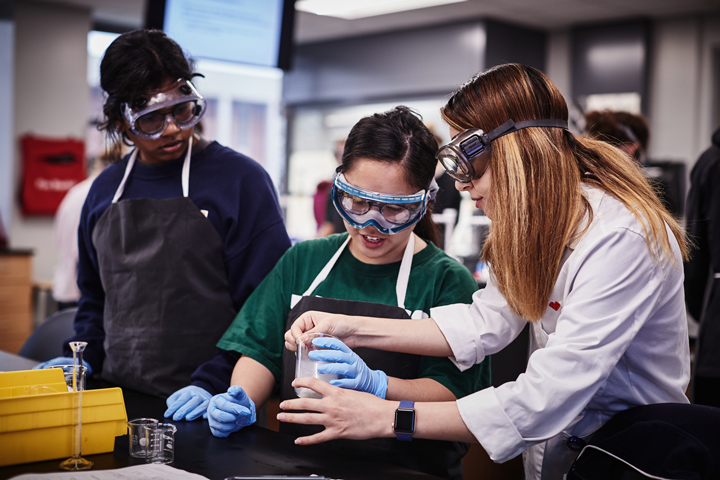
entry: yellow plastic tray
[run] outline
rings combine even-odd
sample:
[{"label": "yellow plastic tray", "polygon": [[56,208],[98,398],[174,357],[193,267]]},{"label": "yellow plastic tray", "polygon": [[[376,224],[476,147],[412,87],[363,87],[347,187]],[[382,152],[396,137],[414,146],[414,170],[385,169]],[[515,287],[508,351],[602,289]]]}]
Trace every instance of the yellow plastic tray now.
[{"label": "yellow plastic tray", "polygon": [[[49,393],[53,390],[57,392],[67,392],[67,386],[65,382],[64,375],[61,369],[46,369],[9,372],[0,372],[0,399],[4,398],[22,396],[33,394],[41,393],[41,390]],[[43,386],[47,388],[38,388]]]},{"label": "yellow plastic tray", "polygon": [[[72,455],[73,427],[73,392],[67,392],[63,374],[58,369],[52,369],[49,375],[47,370],[0,373],[0,466],[4,466],[39,461],[68,458]],[[127,417],[121,388],[87,390],[82,393],[82,455],[89,455],[114,451],[115,436],[125,435]],[[31,394],[41,389],[48,392],[49,388],[65,390],[57,393]],[[45,380],[48,384],[33,382]],[[32,387],[50,387],[37,389]]]}]

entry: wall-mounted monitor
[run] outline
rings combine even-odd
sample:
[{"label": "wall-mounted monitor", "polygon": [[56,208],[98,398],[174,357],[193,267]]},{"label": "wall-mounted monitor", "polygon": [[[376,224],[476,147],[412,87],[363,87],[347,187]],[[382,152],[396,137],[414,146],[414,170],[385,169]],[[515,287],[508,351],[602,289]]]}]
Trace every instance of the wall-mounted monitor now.
[{"label": "wall-mounted monitor", "polygon": [[271,67],[278,67],[286,70],[290,69],[293,38],[294,12],[294,0],[204,0],[200,2],[193,0],[148,0],[145,22],[146,28],[162,29],[186,51],[192,56],[234,62]]}]

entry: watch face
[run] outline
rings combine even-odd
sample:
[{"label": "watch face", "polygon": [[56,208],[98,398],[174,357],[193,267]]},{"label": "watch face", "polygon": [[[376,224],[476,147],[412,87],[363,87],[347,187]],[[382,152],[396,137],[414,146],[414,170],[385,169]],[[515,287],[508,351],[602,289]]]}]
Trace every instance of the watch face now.
[{"label": "watch face", "polygon": [[411,434],[414,433],[414,425],[415,411],[412,409],[397,409],[395,415],[394,431],[397,433]]}]

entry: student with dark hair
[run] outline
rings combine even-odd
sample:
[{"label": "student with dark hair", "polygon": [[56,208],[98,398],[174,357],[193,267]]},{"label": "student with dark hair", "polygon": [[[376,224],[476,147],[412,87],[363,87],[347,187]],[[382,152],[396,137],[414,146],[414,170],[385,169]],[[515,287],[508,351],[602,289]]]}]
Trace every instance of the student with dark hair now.
[{"label": "student with dark hair", "polygon": [[485,389],[451,402],[423,402],[408,406],[363,394],[339,389],[313,378],[295,379],[295,388],[311,388],[323,398],[302,398],[281,402],[279,420],[292,423],[325,425],[324,431],[295,441],[304,445],[340,438],[363,439],[404,434],[419,438],[479,442],[494,461],[502,462],[523,453],[526,479],[562,479],[587,438],[616,413],[638,405],[688,402],[685,393],[691,369],[683,289],[682,262],[689,252],[683,230],[661,204],[639,166],[609,144],[568,132],[568,108],[557,87],[540,70],[511,63],[482,72],[453,94],[441,111],[454,139],[437,153],[459,190],[466,191],[493,222],[482,253],[492,273],[486,288],[473,295],[473,303],[432,308],[431,318],[408,322],[307,311],[286,334],[286,347],[295,350],[294,340],[306,332],[323,332],[340,338],[349,346],[451,358],[461,371],[508,346],[530,323],[531,351],[525,373],[498,387]]},{"label": "student with dark hair", "polygon": [[[88,368],[109,382],[163,397],[188,384],[193,371],[216,354],[215,345],[245,301],[290,245],[272,181],[260,165],[244,155],[198,136],[194,129],[205,112],[205,100],[192,83],[193,65],[178,45],[159,30],[139,30],[120,35],[106,50],[100,67],[101,85],[106,94],[104,129],[111,140],[121,139],[134,146],[132,153],[109,166],[93,183],[83,208],[79,228],[79,258],[78,285],[81,292],[72,341],[89,342],[84,356]],[[190,401],[206,405],[212,394],[194,386],[181,394]],[[232,368],[212,372],[229,383]],[[46,363],[69,363],[62,356]],[[65,355],[71,354],[66,342]]]},{"label": "student with dark hair", "polygon": [[627,112],[606,110],[600,111],[595,110],[585,113],[586,131],[591,137],[612,144],[624,152],[631,158],[640,163],[645,163],[645,156],[647,149],[649,134],[649,129],[645,117]]},{"label": "student with dark hair", "polygon": [[683,209],[685,193],[685,166],[676,162],[652,162],[647,156],[649,129],[647,120],[644,116],[623,111],[616,111],[604,110],[586,112],[585,117],[587,134],[593,138],[610,144],[616,147],[626,154],[629,158],[642,165],[648,175],[657,194],[669,212],[678,219],[683,215]]},{"label": "student with dark hair", "polygon": [[[390,322],[427,317],[431,307],[469,301],[477,287],[468,269],[433,245],[436,230],[428,212],[434,191],[436,141],[420,119],[405,106],[359,120],[348,137],[332,191],[334,206],[344,219],[348,232],[295,244],[251,296],[217,346],[238,358],[230,385],[213,383],[211,376],[194,376],[195,384],[225,392],[212,398],[207,411],[212,433],[223,438],[256,420],[256,408],[264,404],[279,381],[282,400],[296,397],[291,384],[294,377],[295,354],[283,349],[283,334],[296,318],[308,310],[358,314],[391,318]],[[489,361],[460,373],[448,359],[391,353],[368,349],[354,353],[341,342],[315,338],[334,351],[325,353],[343,359],[328,372],[344,376],[333,383],[385,398],[434,401],[453,400],[490,385]],[[335,444],[339,448],[447,478],[462,478],[461,457],[467,452],[466,444],[432,441],[397,442],[393,440]],[[281,431],[299,435],[308,434],[308,429],[285,425]]]}]

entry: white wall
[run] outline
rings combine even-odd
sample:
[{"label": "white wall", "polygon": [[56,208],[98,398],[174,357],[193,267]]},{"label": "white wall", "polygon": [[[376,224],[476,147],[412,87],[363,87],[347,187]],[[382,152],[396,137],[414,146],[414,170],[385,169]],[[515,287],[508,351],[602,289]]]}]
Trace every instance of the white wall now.
[{"label": "white wall", "polygon": [[658,160],[681,160],[690,164],[695,158],[698,148],[698,128],[700,121],[699,109],[700,95],[699,86],[700,64],[700,22],[697,17],[655,22],[653,30],[651,56],[649,118],[651,134],[648,150],[649,157]]},{"label": "white wall", "polygon": [[[713,95],[720,95],[720,79],[712,77],[712,49],[720,47],[720,15],[692,16],[654,21],[651,41],[649,83],[649,107],[648,118],[651,134],[647,155],[654,160],[686,161],[688,174],[700,153],[710,145],[710,137],[718,125],[713,125],[712,112]],[[567,98],[570,91],[570,39],[568,31],[558,31],[549,36],[547,57],[548,61],[547,73]]]},{"label": "white wall", "polygon": [[548,34],[546,58],[546,73],[550,79],[554,82],[565,98],[569,101],[571,92],[571,70],[570,66],[571,50],[570,51],[571,36],[569,31],[560,31]]},{"label": "white wall", "polygon": [[712,125],[712,109],[713,95],[720,94],[719,78],[712,78],[712,48],[720,48],[720,15],[708,16],[698,16],[659,21],[654,26],[651,59],[650,111],[649,116],[651,135],[648,154],[653,159],[680,160],[686,162],[688,177],[691,169],[701,152],[710,146],[712,133],[719,125]]},{"label": "white wall", "polygon": [[[15,116],[15,187],[14,198],[18,199],[21,170],[18,138],[27,133],[56,137],[72,137],[84,139],[86,127],[89,94],[86,77],[87,49],[87,36],[91,23],[90,10],[51,4],[37,3],[27,0],[17,3],[15,15]],[[35,280],[48,280],[52,278],[53,270],[57,261],[52,228],[52,217],[23,217],[17,204],[13,208],[11,224],[11,248],[30,248],[34,250],[33,274]]]},{"label": "white wall", "polygon": [[720,78],[713,78],[712,65],[712,58],[713,52],[720,48],[720,15],[703,17],[700,26],[701,31],[700,54],[700,70],[699,89],[700,93],[699,112],[700,119],[698,127],[698,149],[695,158],[705,149],[710,146],[712,133],[720,126],[720,118],[713,119],[712,107],[713,101],[717,102],[720,97]]},{"label": "white wall", "polygon": [[197,70],[205,75],[205,78],[199,77],[192,80],[205,98],[216,98],[218,102],[218,117],[216,121],[216,138],[211,139],[249,155],[252,153],[242,151],[232,143],[232,110],[233,100],[267,105],[265,132],[265,158],[263,164],[277,188],[279,188],[285,166],[285,144],[278,139],[285,139],[285,123],[282,104],[283,71],[279,69],[258,67],[200,59],[197,62]]},{"label": "white wall", "polygon": [[14,53],[14,25],[12,21],[6,20],[0,20],[0,105],[4,106],[0,111],[0,215],[3,227],[7,232],[10,228],[13,201],[14,157],[13,143],[14,145],[13,109],[14,105],[13,94],[14,79],[13,75]]}]

